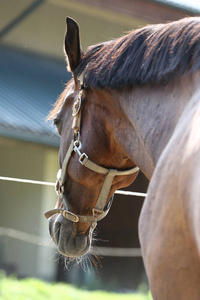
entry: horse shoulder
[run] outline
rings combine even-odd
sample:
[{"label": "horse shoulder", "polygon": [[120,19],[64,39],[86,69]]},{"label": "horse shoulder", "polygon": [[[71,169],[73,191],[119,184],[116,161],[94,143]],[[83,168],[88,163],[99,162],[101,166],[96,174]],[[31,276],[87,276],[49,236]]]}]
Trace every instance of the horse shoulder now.
[{"label": "horse shoulder", "polygon": [[200,174],[200,133],[199,129],[200,121],[200,98],[198,93],[190,102],[185,109],[169,142],[162,154],[157,165],[148,189],[148,195],[142,210],[139,225],[139,231],[144,261],[152,290],[152,293],[155,299],[183,299],[181,300],[191,299],[195,300],[200,299],[200,288],[198,283],[200,279],[200,228],[198,225],[200,214],[200,186],[199,182]]}]

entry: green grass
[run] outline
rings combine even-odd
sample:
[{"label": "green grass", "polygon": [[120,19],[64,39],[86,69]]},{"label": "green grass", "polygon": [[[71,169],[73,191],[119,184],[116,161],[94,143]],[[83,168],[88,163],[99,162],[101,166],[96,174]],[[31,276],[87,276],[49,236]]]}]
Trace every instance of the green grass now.
[{"label": "green grass", "polygon": [[128,294],[110,293],[102,291],[89,291],[76,288],[75,286],[63,283],[49,283],[36,279],[31,278],[20,280],[13,276],[7,277],[2,273],[0,273],[0,300],[42,300],[46,299],[51,300],[110,300],[152,300],[150,293],[146,294]]}]

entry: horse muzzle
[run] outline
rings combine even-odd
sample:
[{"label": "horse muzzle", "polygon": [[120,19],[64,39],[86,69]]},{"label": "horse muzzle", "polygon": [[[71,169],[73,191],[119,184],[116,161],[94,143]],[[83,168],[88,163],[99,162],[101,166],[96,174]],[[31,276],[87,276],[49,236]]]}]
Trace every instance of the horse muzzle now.
[{"label": "horse muzzle", "polygon": [[79,231],[78,224],[77,222],[74,222],[67,219],[61,215],[59,215],[55,218],[50,218],[49,223],[49,228],[50,234],[54,242],[60,253],[66,257],[79,257],[84,255],[89,251],[91,243],[91,240],[93,229],[92,227],[88,227],[87,229],[83,231]]}]

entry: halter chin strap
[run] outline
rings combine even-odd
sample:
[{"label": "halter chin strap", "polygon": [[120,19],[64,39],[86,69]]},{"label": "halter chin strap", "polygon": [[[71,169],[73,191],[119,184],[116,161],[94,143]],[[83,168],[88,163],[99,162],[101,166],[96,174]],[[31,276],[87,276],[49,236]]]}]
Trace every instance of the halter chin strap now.
[{"label": "halter chin strap", "polygon": [[92,215],[78,215],[73,213],[66,209],[60,209],[58,208],[50,210],[44,213],[44,214],[47,219],[53,215],[57,213],[61,213],[64,217],[73,222],[89,222],[96,225],[96,222],[104,218],[108,213],[112,204],[113,196],[106,206],[108,197],[112,184],[113,180],[115,176],[121,176],[133,174],[139,171],[138,166],[130,169],[121,171],[114,169],[109,169],[101,166],[95,163],[89,159],[86,153],[81,152],[80,130],[81,112],[81,90],[78,97],[78,98],[74,105],[73,110],[73,122],[72,129],[74,129],[74,138],[73,138],[66,154],[62,165],[62,169],[59,170],[57,174],[56,191],[61,201],[66,205],[64,190],[68,164],[70,159],[73,152],[77,153],[79,157],[79,163],[85,167],[97,173],[105,175],[105,179],[99,195],[95,206],[92,210]]}]

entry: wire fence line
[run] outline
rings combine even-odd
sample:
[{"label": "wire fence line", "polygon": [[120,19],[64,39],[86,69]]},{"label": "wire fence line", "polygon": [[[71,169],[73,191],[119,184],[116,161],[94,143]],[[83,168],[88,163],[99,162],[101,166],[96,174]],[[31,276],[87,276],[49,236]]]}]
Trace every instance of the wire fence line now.
[{"label": "wire fence line", "polygon": [[17,182],[22,183],[34,184],[39,185],[54,186],[55,188],[55,183],[42,181],[33,180],[25,179],[16,178],[8,177],[0,176],[0,180],[5,181]]},{"label": "wire fence line", "polygon": [[[45,238],[32,234],[20,231],[12,228],[4,227],[0,227],[0,238],[3,237],[15,239],[21,241],[30,243],[38,246],[42,246],[46,247],[55,248],[55,247],[51,241],[52,240],[45,240]],[[139,248],[120,248],[106,247],[92,246],[93,251],[97,254],[101,256],[118,257],[141,257],[141,249]]]},{"label": "wire fence line", "polygon": [[[8,181],[22,183],[33,184],[40,185],[51,186],[55,187],[55,183],[42,181],[33,180],[25,179],[16,178],[0,176],[0,180],[4,181]],[[118,190],[114,193],[117,194],[129,196],[145,197],[148,195],[145,193],[136,192],[126,191]]]},{"label": "wire fence line", "polygon": [[[4,227],[0,227],[0,237],[7,237],[19,240],[25,242],[27,242],[33,244],[46,246],[47,245],[44,239],[44,238],[41,237],[36,235],[20,231],[12,228]],[[51,246],[50,244],[49,246]]]},{"label": "wire fence line", "polygon": [[[17,230],[12,228],[0,227],[0,237],[6,237],[19,240],[25,242],[26,242],[40,246],[45,246],[54,248],[53,244],[48,241],[45,241],[43,237],[38,236],[28,233]],[[139,248],[123,248],[103,247],[95,247],[95,253],[101,256],[120,257],[141,257],[141,249]],[[0,180],[5,181],[15,182],[22,183],[39,185],[55,187],[55,183],[42,181],[25,179],[0,176]],[[118,190],[114,192],[116,194],[129,196],[146,197],[146,193],[135,192]]]}]

